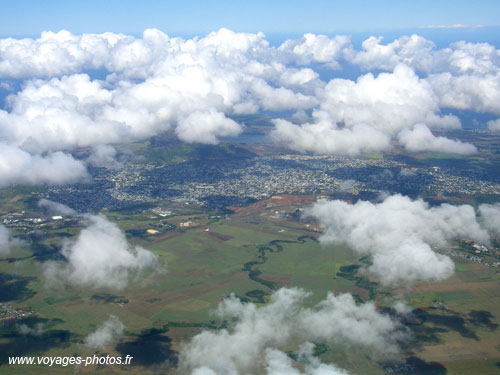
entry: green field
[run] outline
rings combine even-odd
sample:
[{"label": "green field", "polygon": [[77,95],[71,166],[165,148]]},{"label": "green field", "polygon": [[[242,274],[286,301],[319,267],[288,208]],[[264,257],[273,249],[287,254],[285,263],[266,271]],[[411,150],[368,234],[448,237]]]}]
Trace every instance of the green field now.
[{"label": "green field", "polygon": [[[413,307],[418,323],[409,326],[415,336],[403,354],[425,374],[462,374],[465,367],[470,373],[485,374],[498,373],[500,339],[497,333],[500,309],[500,280],[497,269],[460,259],[456,260],[456,273],[451,279],[440,283],[421,284],[412,289],[384,290],[360,270],[370,259],[361,259],[346,246],[324,246],[317,241],[319,234],[301,222],[276,217],[268,210],[241,215],[214,218],[202,210],[191,208],[167,218],[161,218],[148,211],[141,213],[108,212],[108,217],[117,223],[128,235],[130,242],[155,252],[160,258],[163,272],[151,274],[144,280],[133,283],[124,291],[82,289],[66,285],[55,289],[47,287],[42,272],[53,255],[33,256],[35,246],[19,246],[7,257],[0,260],[1,288],[0,302],[10,302],[15,307],[33,310],[37,313],[16,322],[3,325],[0,348],[4,348],[0,372],[8,374],[43,373],[72,373],[72,369],[60,367],[50,369],[45,366],[5,366],[8,354],[27,355],[88,355],[94,353],[82,344],[83,339],[113,314],[127,327],[121,343],[102,352],[117,355],[143,347],[148,348],[146,357],[141,351],[135,365],[129,368],[113,366],[98,371],[118,373],[155,373],[167,357],[179,351],[182,343],[205,327],[217,327],[220,322],[214,321],[210,313],[224,297],[233,293],[244,301],[262,303],[278,287],[301,287],[312,293],[308,303],[313,304],[323,299],[328,292],[351,293],[360,301],[375,300],[380,307],[390,306],[396,297],[405,299]],[[320,355],[326,361],[332,361],[356,374],[385,374],[390,365],[361,348],[346,348],[341,345],[333,345]],[[76,226],[61,228],[54,224],[46,228],[46,235],[38,240],[44,251],[61,245],[63,239],[76,235],[81,228]],[[32,326],[42,322],[45,332],[41,338],[18,333],[18,326],[23,323]],[[145,229],[159,230],[157,234],[147,235]],[[93,373],[97,368],[83,368],[83,373]],[[186,221],[193,222],[188,228],[179,225]],[[8,204],[23,205],[17,200]]]}]

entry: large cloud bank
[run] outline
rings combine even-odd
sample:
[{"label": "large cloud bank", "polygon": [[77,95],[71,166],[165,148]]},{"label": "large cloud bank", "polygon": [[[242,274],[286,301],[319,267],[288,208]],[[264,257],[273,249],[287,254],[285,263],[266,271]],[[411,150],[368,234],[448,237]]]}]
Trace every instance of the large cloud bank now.
[{"label": "large cloud bank", "polygon": [[75,241],[66,241],[61,251],[67,260],[67,264],[63,266],[52,262],[45,271],[46,278],[50,281],[62,280],[78,286],[94,288],[102,288],[123,289],[131,280],[141,276],[145,271],[154,269],[158,262],[158,257],[151,252],[141,247],[134,247],[129,244],[124,234],[117,225],[111,222],[103,215],[88,215],[89,225],[82,230]]},{"label": "large cloud bank", "polygon": [[206,330],[195,336],[182,350],[180,360],[180,368],[183,373],[210,375],[244,375],[265,373],[269,375],[286,374],[300,374],[283,350],[292,343],[302,343],[299,349],[299,358],[305,365],[305,374],[323,374],[334,375],[347,373],[331,365],[325,365],[312,357],[312,341],[319,343],[348,343],[372,348],[381,353],[397,353],[398,343],[406,338],[406,333],[398,322],[386,315],[379,313],[372,302],[357,305],[351,295],[347,294],[338,295],[328,294],[327,298],[313,308],[307,308],[303,306],[308,293],[300,289],[290,289],[282,288],[273,294],[269,303],[259,308],[254,303],[243,303],[235,297],[226,298],[219,305],[217,313],[218,317],[235,322],[229,328],[211,332]]},{"label": "large cloud bank", "polygon": [[434,248],[446,248],[450,240],[462,238],[471,239],[480,243],[488,244],[492,236],[497,237],[499,233],[498,226],[500,222],[500,209],[498,205],[481,205],[478,210],[481,216],[477,217],[474,208],[468,205],[455,206],[446,204],[432,208],[422,200],[415,200],[399,195],[394,195],[377,204],[362,200],[352,204],[337,200],[333,201],[321,201],[315,204],[309,209],[308,214],[318,219],[324,230],[320,240],[325,243],[345,243],[361,255],[370,255],[373,263],[368,269],[385,285],[407,285],[420,281],[438,281],[448,278],[454,271],[454,265],[450,258],[435,251]]},{"label": "large cloud bank", "polygon": [[[201,38],[185,39],[169,36],[157,29],[147,29],[140,38],[114,33],[74,35],[66,31],[44,33],[37,39],[0,39],[0,79],[19,79],[24,81],[21,89],[7,97],[5,110],[0,110],[0,140],[9,156],[0,166],[8,177],[3,183],[69,183],[85,176],[84,163],[62,153],[81,146],[100,146],[148,136],[170,130],[186,142],[216,143],[220,137],[238,135],[244,127],[228,117],[235,114],[251,114],[260,111],[312,111],[312,117],[303,125],[279,119],[272,135],[274,140],[298,151],[355,155],[366,152],[387,150],[397,140],[411,151],[424,151],[429,139],[434,151],[472,153],[476,148],[451,140],[444,140],[431,134],[433,128],[460,127],[458,118],[446,114],[445,107],[500,114],[500,88],[499,51],[489,44],[458,42],[440,50],[430,41],[415,35],[402,37],[384,45],[381,38],[369,37],[357,51],[347,36],[328,37],[306,33],[303,38],[286,41],[278,47],[271,46],[262,34],[235,33],[225,28]],[[371,73],[362,74],[356,81],[337,78],[325,83],[314,69],[318,64],[330,69],[340,69],[346,64],[386,71],[376,76]],[[95,161],[107,160],[112,150],[103,148]],[[104,72],[104,79],[93,79],[85,72]],[[74,172],[53,177],[49,171],[66,170]],[[413,129],[418,123],[426,127],[425,136]],[[39,173],[15,173],[19,168]],[[6,80],[2,87],[10,88]]]},{"label": "large cloud bank", "polygon": [[[276,127],[271,135],[277,141],[293,149],[318,153],[337,153],[351,155],[375,151],[385,151],[391,147],[390,142],[399,138],[401,145],[411,151],[425,151],[430,150],[466,154],[477,152],[474,146],[442,137],[434,137],[428,126],[440,128],[455,128],[460,126],[460,121],[454,116],[440,114],[439,99],[434,90],[427,80],[419,78],[411,68],[403,64],[398,64],[391,73],[381,73],[376,77],[369,73],[358,78],[356,82],[344,79],[333,79],[324,88],[321,94],[321,105],[313,111],[314,122],[300,125],[296,125],[284,120],[275,120]],[[418,126],[418,130],[409,130],[414,126]],[[421,129],[426,133],[423,137]]]}]

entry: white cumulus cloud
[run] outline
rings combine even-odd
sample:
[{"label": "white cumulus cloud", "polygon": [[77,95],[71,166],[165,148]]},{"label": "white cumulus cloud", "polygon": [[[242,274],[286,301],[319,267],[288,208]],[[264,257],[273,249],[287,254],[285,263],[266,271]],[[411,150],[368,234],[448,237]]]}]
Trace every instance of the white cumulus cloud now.
[{"label": "white cumulus cloud", "polygon": [[[286,41],[278,47],[271,46],[264,34],[238,33],[223,28],[200,38],[185,39],[169,36],[157,29],[146,29],[140,37],[111,33],[75,35],[67,31],[45,32],[38,38],[0,38],[0,77],[25,79],[21,89],[8,97],[6,108],[0,111],[0,139],[6,144],[29,153],[33,160],[45,153],[91,146],[96,150],[88,162],[109,165],[112,152],[105,145],[152,136],[167,131],[173,131],[182,141],[215,144],[221,137],[240,134],[244,127],[229,118],[234,114],[249,114],[264,110],[274,112],[292,111],[301,114],[312,111],[312,120],[300,126],[277,120],[273,138],[287,147],[304,152],[355,155],[366,152],[387,150],[402,131],[409,149],[419,142],[408,138],[423,136],[422,128],[412,128],[420,122],[430,128],[457,128],[461,125],[457,117],[443,113],[447,107],[499,114],[499,50],[486,43],[457,42],[439,50],[431,41],[417,35],[404,36],[386,44],[378,37],[371,37],[364,41],[360,50],[355,49],[348,36],[329,37],[309,33],[298,39]],[[366,69],[387,70],[380,74],[365,73],[355,81],[337,78],[325,83],[316,70],[319,63],[323,69],[339,69],[347,63]],[[454,141],[433,137],[432,148],[445,152],[461,152],[473,146],[457,145]],[[92,79],[87,73],[96,69],[103,73],[104,79]]]},{"label": "white cumulus cloud", "polygon": [[400,195],[394,195],[377,204],[365,201],[350,204],[339,200],[318,202],[308,210],[308,214],[318,219],[324,231],[320,239],[323,243],[345,243],[361,255],[370,255],[373,263],[368,269],[385,285],[411,284],[420,281],[439,281],[448,278],[454,271],[454,265],[450,258],[435,251],[434,248],[445,248],[452,239],[467,238],[486,244],[491,240],[488,231],[482,227],[476,218],[476,214],[472,206],[467,205],[457,206],[446,204],[436,207],[431,207],[422,200],[413,200]]},{"label": "white cumulus cloud", "polygon": [[114,315],[110,315],[108,320],[103,323],[100,327],[86,337],[84,341],[86,346],[96,349],[103,350],[108,346],[115,343],[123,336],[124,329],[125,327],[121,321]]},{"label": "white cumulus cloud", "polygon": [[356,125],[350,128],[339,128],[336,124],[326,121],[310,124],[296,125],[286,120],[278,119],[273,121],[276,126],[270,134],[271,138],[277,143],[282,144],[291,149],[303,152],[310,152],[320,154],[341,154],[354,156],[364,153],[378,151],[385,151],[391,148],[390,141],[390,137],[385,133],[367,125],[361,124]]},{"label": "white cumulus cloud", "polygon": [[392,73],[381,73],[376,77],[370,73],[360,76],[356,82],[343,79],[333,79],[326,85],[323,99],[321,103],[321,110],[327,113],[332,121],[338,123],[343,122],[347,127],[362,123],[367,124],[379,130],[392,134],[403,128],[422,122],[432,126],[447,128],[454,128],[459,127],[460,123],[458,119],[452,116],[440,116],[437,99],[431,87],[426,81],[419,78],[412,69],[405,65],[399,63]]},{"label": "white cumulus cloud", "polygon": [[117,152],[113,146],[102,144],[97,144],[92,147],[92,154],[88,157],[87,162],[92,164],[97,167],[116,168],[120,167],[122,164],[116,160],[116,156]]},{"label": "white cumulus cloud", "polygon": [[77,212],[71,208],[63,204],[59,203],[46,199],[40,199],[37,204],[38,207],[43,209],[44,210],[49,214],[55,215],[70,216],[76,216]]},{"label": "white cumulus cloud", "polygon": [[70,155],[59,151],[43,155],[37,154],[33,155],[17,147],[0,142],[0,174],[2,178],[0,182],[0,187],[4,187],[13,184],[25,184],[29,185],[44,184],[64,184],[76,182],[86,179],[88,175],[85,165],[80,161],[75,159]]},{"label": "white cumulus cloud", "polygon": [[496,73],[484,75],[475,74],[455,76],[448,72],[444,73],[431,75],[425,79],[431,85],[439,100],[440,107],[463,109],[478,112],[485,112],[500,115],[500,71]]},{"label": "white cumulus cloud", "polygon": [[500,132],[500,119],[495,119],[497,120],[491,120],[487,122],[488,129],[493,132]]},{"label": "white cumulus cloud", "polygon": [[10,248],[12,244],[12,240],[10,230],[6,227],[4,225],[0,224],[0,255],[5,255],[9,253],[10,252]]},{"label": "white cumulus cloud", "polygon": [[241,126],[234,121],[225,117],[223,113],[214,111],[213,109],[205,112],[194,112],[180,122],[179,126],[176,128],[176,132],[181,140],[188,142],[197,142],[201,143],[214,144],[218,143],[217,137],[230,136],[237,136],[242,130]]},{"label": "white cumulus cloud", "polygon": [[303,373],[293,366],[292,360],[291,360],[286,353],[276,349],[266,349],[265,354],[265,359],[267,364],[266,369],[266,375],[302,375],[348,375],[347,371],[340,369],[333,364],[324,364],[317,358],[313,356],[314,345],[308,342],[300,347],[298,355],[299,361],[304,365],[304,373]]},{"label": "white cumulus cloud", "polygon": [[358,78],[357,82],[344,79],[333,79],[326,85],[321,97],[320,106],[313,111],[314,122],[297,125],[285,120],[275,120],[275,129],[270,133],[273,140],[297,151],[324,154],[335,154],[358,155],[364,153],[378,151],[388,151],[391,147],[391,141],[398,139],[409,151],[420,151],[425,148],[443,152],[464,154],[476,152],[475,146],[441,137],[434,137],[426,125],[439,128],[455,128],[460,126],[460,121],[452,115],[441,116],[438,103],[439,99],[428,82],[418,77],[412,69],[405,65],[398,64],[392,73],[381,73],[376,77],[369,73]]},{"label": "white cumulus cloud", "polygon": [[140,276],[144,271],[154,269],[158,264],[158,257],[153,253],[141,247],[134,247],[129,244],[124,234],[117,225],[111,222],[103,215],[88,215],[89,225],[80,232],[76,240],[68,241],[64,244],[62,252],[67,260],[67,264],[63,265],[52,263],[45,269],[45,275],[49,281],[56,281],[61,278],[65,281],[78,286],[94,288],[102,288],[123,289],[133,279]]},{"label": "white cumulus cloud", "polygon": [[434,136],[428,127],[424,124],[417,124],[411,129],[405,129],[400,132],[398,136],[399,142],[408,150],[413,152],[428,151],[437,151],[446,153],[450,153],[466,155],[476,153],[477,149],[474,145],[456,140],[452,140],[448,138],[440,136],[438,137]]},{"label": "white cumulus cloud", "polygon": [[495,239],[500,239],[500,203],[494,204],[480,204],[479,209],[480,216],[482,221],[481,222],[482,226],[486,228]]},{"label": "white cumulus cloud", "polygon": [[[207,330],[203,331],[186,344],[181,352],[180,361],[180,368],[184,373],[230,375],[262,373],[265,367],[269,374],[278,374],[283,370],[291,371],[291,364],[280,354],[283,347],[292,342],[306,342],[311,341],[329,343],[349,343],[373,348],[381,353],[397,352],[399,341],[406,339],[406,333],[398,323],[388,316],[379,313],[371,302],[357,306],[352,296],[347,294],[336,296],[329,294],[325,300],[312,308],[304,308],[304,301],[309,294],[302,290],[282,288],[273,294],[270,301],[266,306],[258,307],[252,303],[243,303],[234,296],[221,301],[216,314],[221,318],[234,321],[230,328],[212,332]],[[306,364],[306,374],[320,374],[319,368],[332,370],[331,374],[344,374],[335,367],[316,362]]]},{"label": "white cumulus cloud", "polygon": [[344,51],[351,48],[351,38],[348,36],[337,35],[332,39],[324,35],[318,35],[307,33],[301,39],[295,40],[286,40],[277,50],[287,58],[299,65],[308,65],[312,63],[323,63],[334,69],[340,69],[339,61],[343,59]]},{"label": "white cumulus cloud", "polygon": [[362,42],[362,50],[358,51],[351,48],[345,51],[345,59],[352,64],[358,65],[365,70],[393,70],[398,64],[402,63],[411,67],[416,70],[427,74],[448,72],[454,75],[481,74],[495,73],[499,71],[500,65],[500,53],[495,47],[487,43],[473,43],[462,41],[451,43],[447,48],[437,49],[435,44],[421,36],[414,34],[410,36],[403,36],[386,44],[382,44],[383,38],[372,36]]}]

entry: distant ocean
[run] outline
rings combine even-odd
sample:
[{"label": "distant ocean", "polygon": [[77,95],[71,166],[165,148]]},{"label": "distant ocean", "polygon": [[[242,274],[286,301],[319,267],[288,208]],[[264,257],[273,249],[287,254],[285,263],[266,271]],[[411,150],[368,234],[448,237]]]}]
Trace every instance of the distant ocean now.
[{"label": "distant ocean", "polygon": [[[362,42],[371,36],[383,36],[386,44],[404,35],[410,35],[415,34],[420,35],[434,42],[439,49],[447,47],[450,43],[462,40],[475,43],[486,42],[500,49],[500,26],[486,26],[484,27],[439,28],[425,28],[409,29],[387,30],[378,30],[362,32],[344,32],[340,31],[332,33],[329,32],[323,33],[318,32],[314,34],[323,34],[332,37],[336,35],[351,35],[353,44],[356,49],[360,49]],[[266,39],[274,46],[278,46],[288,39],[294,39],[301,38],[303,34],[299,33],[265,33]]]}]

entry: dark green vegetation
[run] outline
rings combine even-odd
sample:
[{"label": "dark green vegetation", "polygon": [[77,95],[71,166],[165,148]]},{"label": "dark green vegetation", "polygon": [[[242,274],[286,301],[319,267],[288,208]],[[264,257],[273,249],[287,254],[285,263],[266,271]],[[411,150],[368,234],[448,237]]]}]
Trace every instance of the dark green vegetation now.
[{"label": "dark green vegetation", "polygon": [[[367,278],[358,275],[357,272],[362,266],[361,265],[353,264],[354,265],[341,266],[339,271],[336,275],[337,277],[341,277],[347,280],[354,282],[357,287],[368,291],[369,299],[374,300],[377,294],[386,295],[391,295],[385,292],[380,292],[376,290],[378,284],[376,282],[368,280]],[[368,266],[371,264],[366,261],[366,257],[359,260],[364,266]],[[360,295],[354,294],[355,298],[357,298],[360,302]]]},{"label": "dark green vegetation", "polygon": [[[244,271],[248,272],[250,279],[259,283],[273,291],[277,290],[279,288],[278,284],[259,277],[263,272],[253,266],[263,265],[267,261],[266,252],[274,253],[283,252],[283,245],[290,244],[304,244],[306,239],[318,242],[316,238],[311,236],[299,236],[296,241],[286,240],[272,240],[266,245],[257,245],[258,256],[258,260],[245,263],[243,267]],[[256,295],[256,292],[259,296],[261,301],[263,301],[263,295],[258,293],[259,291],[255,291],[247,292],[246,295],[251,297]]]},{"label": "dark green vegetation", "polygon": [[212,145],[196,145],[184,143],[170,134],[165,134],[152,137],[142,150],[140,154],[146,157],[147,161],[155,161],[168,164],[177,163],[189,160],[195,162],[209,160],[224,160],[238,158],[247,158],[255,155],[247,150],[234,144],[224,144],[216,146]]},{"label": "dark green vegetation", "polygon": [[22,301],[28,299],[34,295],[35,293],[26,286],[31,282],[36,281],[36,277],[26,277],[2,273],[0,273],[0,302],[5,302],[18,300]]},{"label": "dark green vegetation", "polygon": [[99,294],[95,294],[91,296],[91,300],[93,301],[107,303],[114,303],[125,304],[129,302],[125,297],[121,296],[117,296],[107,293],[101,293]]},{"label": "dark green vegetation", "polygon": [[[46,319],[33,318],[18,319],[15,323],[11,322],[4,323],[1,328],[2,338],[0,345],[0,363],[3,373],[8,365],[8,356],[22,356],[35,355],[45,352],[54,348],[63,349],[68,348],[71,343],[76,343],[79,338],[68,330],[50,328],[58,323],[56,320],[49,321]],[[39,325],[43,328],[43,332],[25,333],[19,333],[19,326],[23,324],[30,327]]]},{"label": "dark green vegetation", "polygon": [[140,366],[144,366],[161,365],[167,362],[169,366],[175,366],[177,363],[176,353],[172,349],[171,339],[163,334],[166,331],[155,329],[148,329],[141,332],[134,341],[120,343],[116,346],[116,350],[120,353],[122,357],[129,355],[133,356],[136,364]]}]

